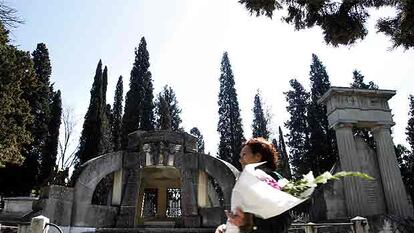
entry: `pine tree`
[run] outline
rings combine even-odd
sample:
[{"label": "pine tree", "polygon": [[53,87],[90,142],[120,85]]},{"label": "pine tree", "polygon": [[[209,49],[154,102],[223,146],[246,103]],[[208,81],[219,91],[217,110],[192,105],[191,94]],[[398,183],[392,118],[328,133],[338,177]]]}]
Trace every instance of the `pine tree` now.
[{"label": "pine tree", "polygon": [[367,84],[364,81],[364,77],[359,70],[354,70],[353,73],[353,83],[350,84],[350,87],[360,89],[364,89],[377,90],[378,88],[378,87],[375,83],[371,81]]},{"label": "pine tree", "polygon": [[220,88],[218,101],[219,109],[219,120],[217,129],[220,135],[220,139],[218,151],[218,157],[234,165],[236,168],[241,169],[241,165],[239,162],[240,152],[244,139],[241,119],[234,78],[227,52],[224,52],[221,63]]},{"label": "pine tree", "polygon": [[78,161],[77,167],[78,166],[95,157],[103,153],[102,143],[103,129],[103,118],[106,114],[105,107],[106,105],[103,101],[105,100],[103,91],[107,88],[102,86],[106,83],[103,79],[102,62],[100,60],[97,66],[93,84],[90,92],[91,94],[90,102],[89,107],[86,113],[79,145],[79,149],[76,154]]},{"label": "pine tree", "polygon": [[288,106],[286,108],[290,115],[290,119],[285,123],[285,127],[290,131],[287,135],[287,144],[290,149],[291,162],[292,168],[296,177],[298,177],[308,172],[311,168],[312,158],[309,157],[309,128],[307,118],[307,112],[309,100],[309,94],[304,88],[296,79],[290,80],[290,86],[294,89],[284,93],[286,96],[286,101],[288,102]]},{"label": "pine tree", "polygon": [[284,139],[282,130],[280,126],[279,127],[279,134],[278,147],[278,151],[280,156],[278,165],[278,169],[283,176],[284,177],[288,179],[291,179],[292,176],[290,167],[288,154],[286,150],[286,147]]},{"label": "pine tree", "polygon": [[327,115],[326,106],[322,105],[317,102],[322,96],[323,94],[327,92],[330,87],[329,77],[325,67],[315,54],[312,54],[312,61],[310,73],[311,89],[311,100],[308,107],[308,124],[310,131],[309,137],[310,139],[310,148],[309,152],[312,159],[311,168],[315,175],[318,175],[325,171],[329,171],[337,160],[338,157],[336,149],[336,139],[334,130],[329,129]]},{"label": "pine tree", "polygon": [[31,103],[33,103],[33,97],[39,88],[39,84],[33,66],[33,60],[28,52],[20,51],[15,47],[8,44],[8,31],[4,29],[3,25],[0,21],[0,107],[0,165],[6,165],[5,168],[0,169],[0,193],[3,195],[28,195],[36,184],[39,169],[38,156],[34,151],[27,151],[26,148],[32,148],[33,141],[32,128],[34,120],[32,113]]},{"label": "pine tree", "polygon": [[203,136],[197,127],[193,127],[190,131],[190,135],[191,134],[197,138],[197,152],[202,153],[204,153],[205,148],[205,144],[204,141]]},{"label": "pine tree", "polygon": [[[157,116],[156,124],[158,128],[162,128],[161,125],[161,121],[162,115],[160,109],[161,111],[161,103],[160,99],[162,98],[166,105],[166,109],[164,110],[164,114],[167,114],[167,109],[168,111],[168,118],[171,122],[169,123],[171,127],[170,128],[174,131],[179,131],[177,130],[183,131],[183,130],[180,126],[180,125],[182,121],[180,116],[181,112],[182,111],[178,105],[178,101],[177,101],[175,93],[172,88],[167,85],[165,85],[161,93],[159,93],[158,98],[156,102],[156,107],[155,111]],[[164,116],[164,120],[167,119]]]},{"label": "pine tree", "polygon": [[126,148],[128,142],[127,139],[128,134],[139,129],[142,130],[150,130],[154,129],[154,124],[153,105],[152,101],[153,97],[152,91],[153,91],[151,75],[149,68],[150,65],[149,60],[149,54],[146,48],[146,42],[144,37],[142,37],[138,47],[135,51],[135,60],[131,71],[130,84],[130,90],[127,92],[126,97],[124,115],[122,121],[122,149]]},{"label": "pine tree", "polygon": [[112,121],[113,119],[112,128],[112,135],[113,151],[117,151],[121,150],[121,135],[122,119],[122,115],[123,93],[123,80],[122,76],[120,76],[117,83],[115,92],[113,108],[113,116]]},{"label": "pine tree", "polygon": [[[30,107],[28,101],[23,96],[23,82],[32,82],[35,78],[35,74],[33,68],[33,64],[27,53],[18,50],[13,46],[8,44],[8,32],[0,21],[0,107],[0,168],[7,163],[20,164],[25,160],[22,154],[22,147],[32,142],[32,135],[28,129],[28,125],[32,124],[33,118],[30,112]],[[3,182],[5,179],[4,168],[0,174],[0,187],[7,189]]]},{"label": "pine tree", "polygon": [[267,120],[263,111],[262,104],[261,96],[258,90],[254,98],[253,117],[252,131],[253,137],[262,137],[268,140],[270,133],[268,130],[268,118]]}]

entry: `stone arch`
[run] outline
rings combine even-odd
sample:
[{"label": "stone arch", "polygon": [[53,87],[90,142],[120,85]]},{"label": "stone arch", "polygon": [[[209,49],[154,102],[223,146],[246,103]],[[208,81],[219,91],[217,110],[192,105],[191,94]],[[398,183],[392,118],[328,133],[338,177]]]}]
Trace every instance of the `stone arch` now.
[{"label": "stone arch", "polygon": [[90,160],[82,165],[82,170],[74,186],[74,200],[72,210],[72,225],[79,226],[87,226],[96,223],[97,215],[105,215],[104,219],[107,219],[116,214],[117,207],[107,206],[97,206],[91,204],[93,193],[99,181],[109,174],[121,170],[123,163],[124,150],[116,152],[105,154]]},{"label": "stone arch", "polygon": [[215,179],[218,183],[223,192],[224,196],[224,209],[230,209],[231,199],[231,193],[235,183],[237,177],[239,172],[234,166],[227,162],[212,156],[203,154],[198,154],[199,164],[199,169],[205,171],[209,175]]}]

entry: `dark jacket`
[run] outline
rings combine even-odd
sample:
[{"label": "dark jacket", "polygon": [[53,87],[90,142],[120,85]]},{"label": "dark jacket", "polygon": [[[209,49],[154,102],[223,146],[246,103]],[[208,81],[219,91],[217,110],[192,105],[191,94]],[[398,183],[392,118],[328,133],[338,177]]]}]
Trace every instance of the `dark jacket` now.
[{"label": "dark jacket", "polygon": [[[288,229],[293,220],[287,210],[283,214],[266,219],[263,219],[252,215],[252,220],[249,226],[243,227],[241,228],[241,232],[260,233],[284,233],[288,232]],[[276,180],[283,178],[279,174],[264,167],[259,166],[258,169],[265,171],[268,175],[272,176]]]}]

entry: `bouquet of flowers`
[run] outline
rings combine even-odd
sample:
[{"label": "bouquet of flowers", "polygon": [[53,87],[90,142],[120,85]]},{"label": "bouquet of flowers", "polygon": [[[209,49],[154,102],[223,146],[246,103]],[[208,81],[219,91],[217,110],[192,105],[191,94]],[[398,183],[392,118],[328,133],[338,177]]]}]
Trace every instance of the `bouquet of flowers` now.
[{"label": "bouquet of flowers", "polygon": [[[343,171],[333,175],[327,172],[315,178],[311,172],[303,176],[303,178],[295,181],[291,181],[284,179],[277,181],[263,171],[255,168],[264,162],[246,165],[239,177],[233,189],[231,200],[231,211],[235,213],[236,207],[241,208],[245,212],[251,213],[261,218],[265,219],[279,215],[288,210],[303,202],[309,198],[317,185],[326,183],[330,180],[337,180],[343,177],[358,177],[370,180],[374,179],[365,173],[357,172],[347,172]],[[240,232],[237,227],[228,222],[226,228],[226,233],[235,233]]]}]

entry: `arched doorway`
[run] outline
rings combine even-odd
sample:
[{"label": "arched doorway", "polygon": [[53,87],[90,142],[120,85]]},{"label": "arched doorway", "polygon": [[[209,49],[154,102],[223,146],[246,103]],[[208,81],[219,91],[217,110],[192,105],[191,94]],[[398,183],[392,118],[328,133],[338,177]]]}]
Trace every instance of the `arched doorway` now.
[{"label": "arched doorway", "polygon": [[180,171],[174,167],[170,166],[147,166],[142,169],[142,176],[140,184],[138,200],[137,204],[136,221],[139,224],[149,225],[153,224],[157,225],[162,224],[169,224],[173,225],[180,221],[182,215],[181,208],[181,186]]}]

